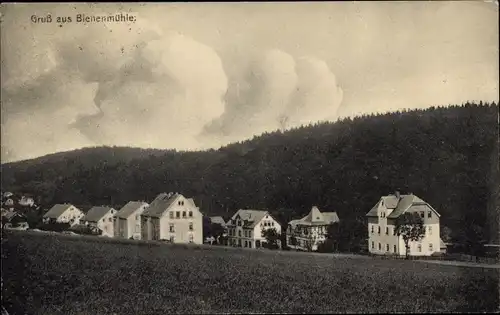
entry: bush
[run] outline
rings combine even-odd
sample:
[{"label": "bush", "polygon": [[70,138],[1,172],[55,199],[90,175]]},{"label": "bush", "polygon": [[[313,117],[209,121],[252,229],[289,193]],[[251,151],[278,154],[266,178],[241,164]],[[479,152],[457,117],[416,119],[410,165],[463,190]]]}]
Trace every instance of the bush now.
[{"label": "bush", "polygon": [[38,227],[40,230],[49,231],[60,232],[68,230],[71,227],[69,223],[66,223],[53,222],[49,223],[43,224]]}]

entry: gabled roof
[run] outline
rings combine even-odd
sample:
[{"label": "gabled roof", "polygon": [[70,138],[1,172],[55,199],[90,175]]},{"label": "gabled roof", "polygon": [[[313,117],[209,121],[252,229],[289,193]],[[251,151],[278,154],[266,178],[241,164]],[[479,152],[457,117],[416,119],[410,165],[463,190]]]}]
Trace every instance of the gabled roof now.
[{"label": "gabled roof", "polygon": [[112,210],[114,209],[110,207],[101,206],[97,206],[91,208],[84,217],[83,220],[85,221],[96,222],[103,218],[106,214]]},{"label": "gabled roof", "polygon": [[49,218],[56,219],[60,217],[64,212],[72,206],[71,204],[56,204],[46,213],[45,213],[43,217],[45,218]]},{"label": "gabled roof", "polygon": [[299,225],[314,226],[331,224],[340,221],[336,212],[322,212],[314,205],[308,215],[298,220],[293,220],[289,222],[289,225],[292,225],[292,227]]},{"label": "gabled roof", "polygon": [[210,217],[211,224],[212,223],[219,224],[223,226],[227,225],[226,224],[223,218],[224,217],[218,216],[213,216],[215,217]]},{"label": "gabled roof", "polygon": [[252,228],[256,226],[266,215],[271,215],[267,212],[269,211],[260,210],[240,209],[232,216],[231,220],[235,220],[238,217],[242,220],[244,221],[244,227]]},{"label": "gabled roof", "polygon": [[176,193],[174,194],[165,193],[161,193],[152,201],[148,208],[146,208],[142,215],[147,216],[158,217],[162,216],[164,212],[168,210],[170,207],[181,195]]},{"label": "gabled roof", "polygon": [[7,212],[2,215],[7,221],[11,221],[14,217],[18,217],[21,218],[26,219],[26,216],[23,214],[16,211],[11,211]]},{"label": "gabled roof", "polygon": [[142,207],[149,205],[145,202],[135,201],[130,201],[124,206],[116,213],[116,217],[126,219],[131,215],[137,210]]},{"label": "gabled roof", "polygon": [[396,195],[383,196],[377,203],[365,216],[372,217],[377,217],[377,210],[379,206],[382,202],[387,209],[393,210],[387,218],[392,219],[397,218],[408,210],[411,206],[418,205],[427,205],[439,216],[441,215],[427,203],[420,198],[412,194],[407,195],[400,195],[399,199]]}]

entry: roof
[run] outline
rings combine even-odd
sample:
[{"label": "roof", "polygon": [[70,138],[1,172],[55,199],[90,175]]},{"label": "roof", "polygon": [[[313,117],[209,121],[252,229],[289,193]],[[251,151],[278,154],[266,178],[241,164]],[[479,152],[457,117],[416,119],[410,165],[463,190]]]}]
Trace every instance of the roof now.
[{"label": "roof", "polygon": [[443,249],[443,248],[447,248],[447,247],[443,240],[440,238],[440,248]]},{"label": "roof", "polygon": [[11,221],[15,216],[26,219],[26,216],[18,212],[14,211],[10,211],[3,214],[2,215],[7,221]]},{"label": "roof", "polygon": [[95,206],[90,209],[84,217],[83,220],[86,221],[96,222],[98,221],[105,216],[108,212],[112,210],[114,208],[102,206]]},{"label": "roof", "polygon": [[340,221],[338,216],[336,212],[322,212],[314,205],[308,215],[298,220],[293,220],[289,222],[289,225],[295,226],[298,225],[317,226],[322,225],[328,225]]},{"label": "roof", "polygon": [[365,215],[369,217],[377,217],[377,210],[379,206],[382,202],[387,209],[391,209],[393,210],[387,218],[392,219],[397,218],[408,210],[411,206],[418,205],[426,205],[435,211],[438,216],[440,216],[438,212],[434,209],[426,202],[420,198],[412,194],[407,195],[400,195],[399,200],[396,195],[382,196],[378,203]]},{"label": "roof", "polygon": [[267,212],[269,211],[261,210],[240,209],[232,216],[231,220],[235,219],[239,216],[244,222],[244,227],[252,228],[256,226],[266,215],[271,215]]},{"label": "roof", "polygon": [[117,212],[116,215],[117,217],[126,219],[131,215],[137,210],[142,207],[149,205],[145,202],[137,201],[130,201]]},{"label": "roof", "polygon": [[[159,217],[163,215],[163,214],[181,195],[177,193],[173,194],[169,193],[160,193],[151,203],[148,208],[146,208],[142,215],[146,216]],[[194,203],[191,198],[191,202]]]},{"label": "roof", "polygon": [[71,204],[56,204],[42,217],[47,218],[51,218],[56,219],[60,217],[66,210],[72,206]]},{"label": "roof", "polygon": [[210,217],[211,224],[212,223],[219,224],[223,226],[227,225],[226,224],[223,218],[224,217],[218,216],[213,216],[215,217]]}]

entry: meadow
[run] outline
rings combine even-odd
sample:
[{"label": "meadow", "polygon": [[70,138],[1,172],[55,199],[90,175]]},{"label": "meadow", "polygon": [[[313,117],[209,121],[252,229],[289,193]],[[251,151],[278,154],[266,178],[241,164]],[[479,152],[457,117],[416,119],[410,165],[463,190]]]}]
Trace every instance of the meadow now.
[{"label": "meadow", "polygon": [[451,312],[497,312],[499,301],[498,291],[499,270],[437,265],[424,262],[397,260],[384,260],[280,251],[241,249],[200,245],[193,246],[134,241],[120,241],[89,236],[67,236],[36,233],[2,231],[2,253],[3,303],[10,314],[162,314],[185,313],[310,313]]}]

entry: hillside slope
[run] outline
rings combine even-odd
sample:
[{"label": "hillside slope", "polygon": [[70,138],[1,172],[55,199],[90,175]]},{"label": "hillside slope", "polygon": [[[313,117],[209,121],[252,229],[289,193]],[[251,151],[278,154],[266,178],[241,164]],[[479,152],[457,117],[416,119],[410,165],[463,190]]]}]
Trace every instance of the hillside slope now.
[{"label": "hillside slope", "polygon": [[119,206],[130,200],[152,200],[157,193],[164,191],[177,191],[193,197],[206,215],[227,215],[239,208],[260,208],[281,210],[287,218],[304,214],[314,205],[329,211],[337,211],[344,222],[364,222],[364,214],[376,203],[380,196],[399,189],[404,193],[412,192],[427,201],[441,213],[443,224],[451,228],[456,238],[463,238],[469,233],[477,234],[477,226],[488,240],[498,236],[496,204],[498,191],[498,130],[498,104],[468,104],[462,106],[453,106],[358,117],[333,123],[323,123],[283,132],[269,133],[241,143],[236,143],[220,149],[201,152],[184,152],[122,148],[102,148],[84,149],[31,160],[2,165],[2,189],[21,190],[43,196],[41,203],[49,205],[58,202],[71,202],[77,204],[108,204]]}]

